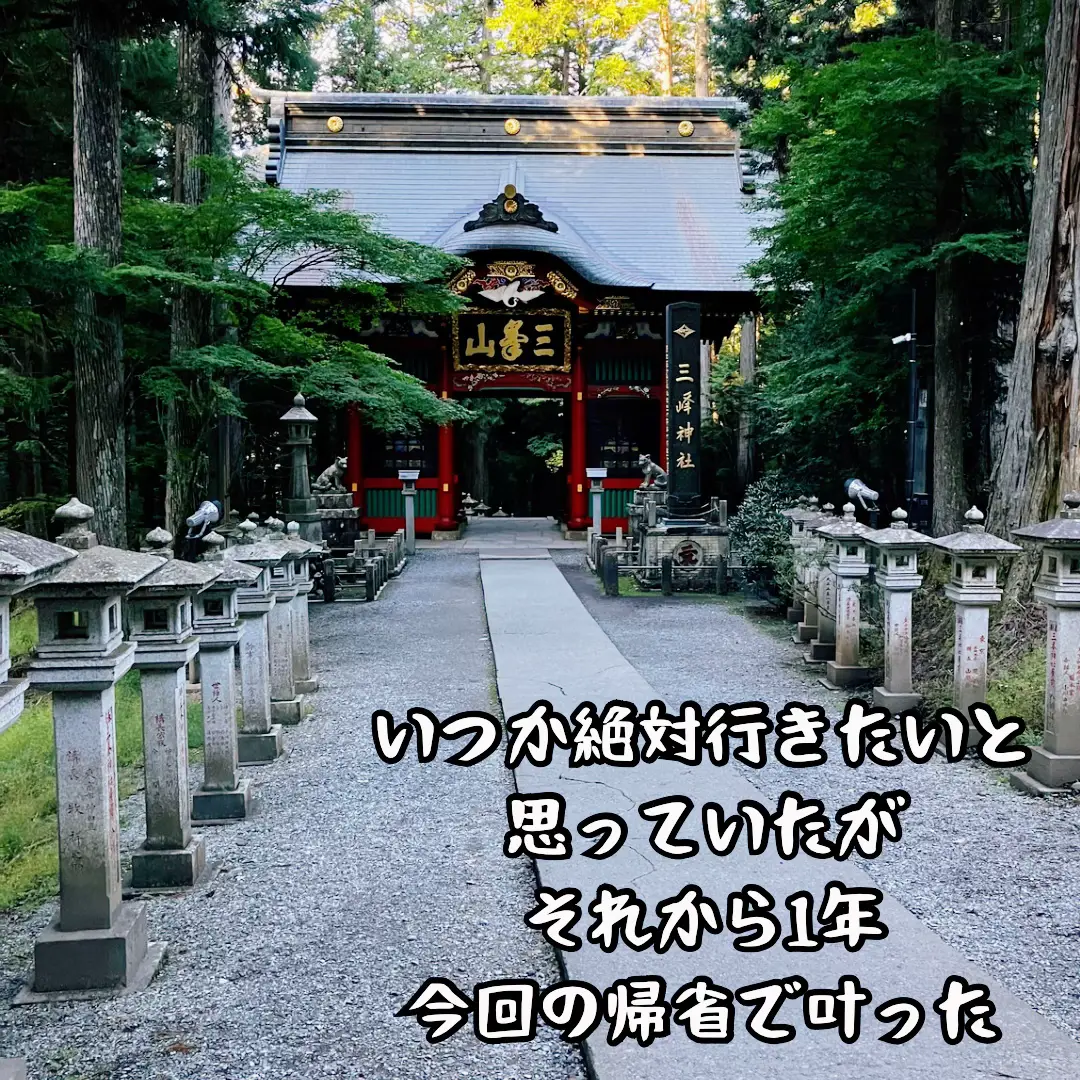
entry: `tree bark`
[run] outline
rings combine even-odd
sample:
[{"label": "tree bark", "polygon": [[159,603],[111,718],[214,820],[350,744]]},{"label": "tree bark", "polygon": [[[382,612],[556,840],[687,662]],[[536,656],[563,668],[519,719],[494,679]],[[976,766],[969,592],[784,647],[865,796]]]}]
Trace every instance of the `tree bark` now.
[{"label": "tree bark", "polygon": [[710,79],[711,73],[708,52],[709,39],[708,24],[708,0],[694,0],[693,10],[694,16],[694,48],[695,96],[701,98],[710,96]]},{"label": "tree bark", "polygon": [[[122,254],[121,98],[120,93],[120,28],[107,5],[91,0],[79,0],[73,11],[73,159],[74,235],[76,247],[96,253],[106,266],[116,265]],[[74,377],[76,400],[76,488],[80,499],[96,509],[92,527],[102,543],[126,547],[126,478],[123,331],[123,299],[86,289],[80,290],[75,300]]]},{"label": "tree bark", "polygon": [[[180,28],[177,39],[177,95],[180,111],[174,127],[173,201],[196,206],[205,196],[206,176],[195,164],[198,158],[210,155],[225,138],[221,129],[228,103],[223,60],[218,42],[212,31],[185,23]],[[208,455],[204,445],[206,420],[182,400],[174,398],[165,403],[163,422],[166,454],[165,528],[176,534],[187,515],[204,496],[222,497],[222,491],[198,491],[206,482]],[[215,309],[208,297],[197,290],[181,286],[174,290],[171,307],[170,354],[175,365],[186,353],[210,343],[215,337]],[[222,446],[227,445],[227,433],[217,432],[212,449],[217,471],[224,479],[228,472],[228,460],[220,460]],[[215,486],[227,490],[227,478]]]},{"label": "tree bark", "polygon": [[[933,496],[932,531],[938,536],[961,528],[967,498],[964,477],[964,358],[961,336],[963,314],[960,296],[960,276],[952,258],[939,263],[935,276],[933,457]],[[938,104],[939,147],[936,166],[937,218],[936,238],[939,244],[955,240],[961,231],[963,188],[957,165],[960,153],[959,136],[961,102],[955,93],[947,92]],[[957,0],[937,0],[935,11],[936,31],[943,42],[953,42],[958,32],[959,10]]]},{"label": "tree bark", "polygon": [[999,533],[1018,525],[1037,522],[1057,514],[1063,495],[1080,487],[1080,362],[1077,349],[1076,297],[1080,294],[1080,256],[1076,222],[1080,209],[1080,0],[1054,0],[1046,38],[1046,72],[1041,104],[1038,151],[1028,251],[1015,350],[1008,387],[1004,442],[994,475],[988,524]]},{"label": "tree bark", "polygon": [[660,92],[662,96],[671,96],[673,91],[674,76],[673,57],[673,30],[670,3],[665,0],[659,7],[659,25],[658,48],[660,67],[659,77],[660,81]]},{"label": "tree bark", "polygon": [[753,386],[756,380],[757,336],[757,324],[754,315],[743,316],[740,327],[740,356],[739,369],[744,388],[744,397],[739,413],[739,423],[737,436],[736,477],[740,492],[744,492],[754,478],[754,450],[751,435],[751,414],[749,406],[749,388]]}]

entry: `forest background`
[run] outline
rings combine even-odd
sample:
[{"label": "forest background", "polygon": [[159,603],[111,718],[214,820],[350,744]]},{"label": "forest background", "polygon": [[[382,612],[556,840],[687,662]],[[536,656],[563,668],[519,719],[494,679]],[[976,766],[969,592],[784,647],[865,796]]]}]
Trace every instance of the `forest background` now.
[{"label": "forest background", "polygon": [[[446,0],[48,0],[0,0],[0,462],[3,521],[43,532],[48,509],[73,491],[99,507],[98,531],[112,542],[130,542],[164,514],[171,529],[194,504],[219,454],[243,461],[253,498],[271,481],[276,413],[297,385],[328,411],[353,402],[372,426],[392,430],[463,415],[361,344],[351,332],[378,311],[443,312],[456,302],[440,285],[458,265],[451,257],[380,235],[370,220],[337,209],[333,195],[299,196],[265,186],[246,157],[265,137],[263,108],[250,97],[251,86],[362,91],[729,95],[746,103],[741,139],[770,172],[759,199],[771,213],[752,272],[762,304],[757,378],[751,386],[738,372],[736,339],[719,351],[715,373],[716,424],[710,434],[720,487],[736,497],[735,440],[739,414],[751,416],[756,473],[780,472],[803,488],[834,492],[844,476],[862,476],[893,505],[902,497],[907,352],[891,340],[914,327],[921,374],[934,402],[930,449],[934,533],[956,529],[972,500],[987,505],[996,528],[1051,514],[1077,474],[1072,370],[1076,336],[1068,285],[1075,272],[1077,0]],[[352,278],[335,305],[297,309],[270,268],[315,246],[332,247],[345,271],[379,271],[404,283],[395,291]],[[1056,199],[1034,251],[1039,265],[1026,327],[1022,309],[1044,86],[1060,100],[1047,175]]]}]

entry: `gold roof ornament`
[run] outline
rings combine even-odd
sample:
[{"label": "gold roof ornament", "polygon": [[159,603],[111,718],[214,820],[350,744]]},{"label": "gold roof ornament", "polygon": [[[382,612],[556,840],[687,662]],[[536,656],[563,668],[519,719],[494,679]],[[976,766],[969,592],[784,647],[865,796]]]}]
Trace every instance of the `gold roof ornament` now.
[{"label": "gold roof ornament", "polygon": [[678,132],[680,136],[685,137],[691,136],[695,130],[693,122],[687,119],[683,119],[678,125]]},{"label": "gold roof ornament", "polygon": [[339,133],[343,128],[344,124],[343,119],[339,116],[335,115],[328,118],[326,122],[327,129],[332,133]]},{"label": "gold roof ornament", "polygon": [[512,117],[506,119],[504,123],[504,129],[507,134],[512,136],[518,134],[520,131],[521,125],[518,119]]}]

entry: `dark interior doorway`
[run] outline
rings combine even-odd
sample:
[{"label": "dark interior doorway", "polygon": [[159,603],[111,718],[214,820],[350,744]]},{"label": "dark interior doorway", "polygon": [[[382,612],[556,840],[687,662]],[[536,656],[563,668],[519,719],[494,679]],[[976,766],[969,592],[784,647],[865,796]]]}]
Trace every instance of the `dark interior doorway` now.
[{"label": "dark interior doorway", "polygon": [[468,405],[477,415],[477,420],[462,427],[458,441],[458,472],[462,492],[516,517],[554,517],[559,520],[565,515],[568,433],[566,397],[500,396],[478,394],[468,398]]}]

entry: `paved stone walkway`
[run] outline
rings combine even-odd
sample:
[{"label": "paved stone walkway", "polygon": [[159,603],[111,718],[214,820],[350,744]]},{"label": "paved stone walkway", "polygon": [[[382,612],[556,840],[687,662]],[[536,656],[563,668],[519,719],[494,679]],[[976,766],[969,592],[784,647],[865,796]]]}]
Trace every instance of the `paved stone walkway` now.
[{"label": "paved stone walkway", "polygon": [[[736,1080],[787,1075],[832,1078],[1020,1077],[1029,1080],[1047,1080],[1080,1067],[1080,1047],[998,983],[992,981],[888,895],[881,911],[890,936],[851,955],[838,946],[796,956],[779,949],[750,954],[734,951],[728,935],[708,936],[698,952],[635,953],[623,947],[610,954],[588,943],[562,957],[570,976],[603,987],[620,978],[658,974],[674,989],[704,974],[731,988],[801,974],[811,987],[836,987],[839,976],[856,973],[878,1002],[906,994],[930,1006],[950,974],[990,985],[1004,1039],[991,1047],[969,1042],[951,1048],[940,1039],[932,1010],[924,1033],[908,1044],[893,1047],[868,1038],[845,1047],[833,1032],[800,1032],[793,1042],[771,1046],[754,1041],[740,1027],[728,1047],[702,1046],[678,1035],[645,1050],[627,1041],[613,1048],[598,1034],[588,1040],[588,1056],[599,1080],[711,1080],[719,1075]],[[633,811],[643,802],[668,795],[690,796],[698,808],[709,799],[731,809],[742,799],[762,799],[762,792],[735,770],[661,763],[628,769],[600,765],[569,771],[563,756],[547,767],[523,766],[516,771],[519,791],[556,792],[565,798],[570,823],[604,811],[621,813],[629,826],[628,844],[607,860],[540,861],[542,883],[556,889],[574,887],[590,898],[602,883],[634,887],[650,908],[693,882],[707,895],[720,898],[752,881],[779,898],[806,889],[819,899],[832,878],[854,887],[873,884],[861,867],[802,857],[786,862],[769,853],[751,858],[742,849],[721,860],[708,853],[677,861],[660,858],[648,846],[648,827]],[[585,700],[601,703],[617,697],[641,705],[662,696],[620,652],[592,618],[553,562],[481,559],[482,577],[504,711],[509,716],[543,697],[564,713]],[[651,651],[657,665],[723,663],[729,651],[722,640],[685,639]],[[774,699],[756,676],[752,685],[730,685],[727,700]],[[810,798],[815,795],[812,770],[788,782]],[[684,833],[701,841],[700,827],[690,821]],[[729,655],[735,664],[747,660],[736,648]]]}]

